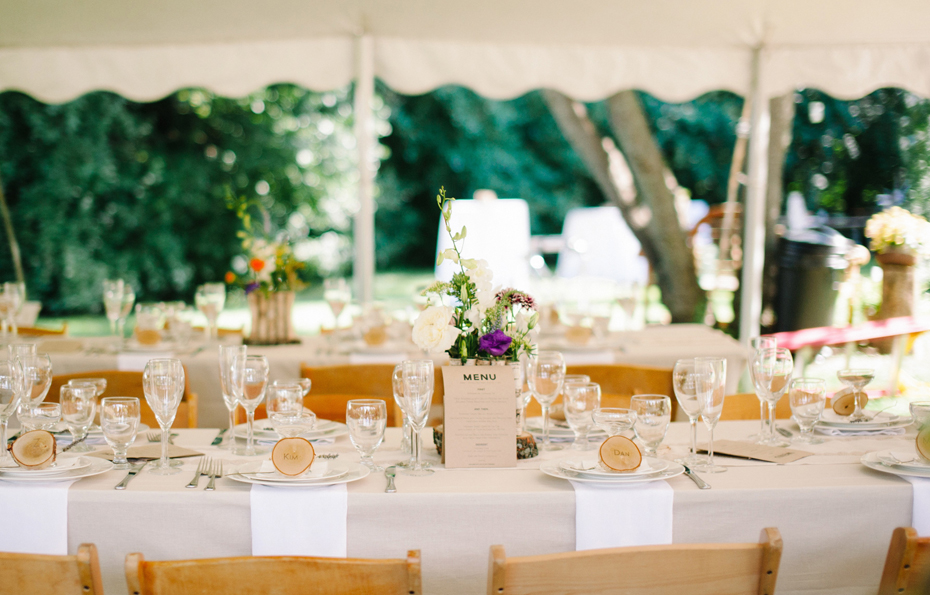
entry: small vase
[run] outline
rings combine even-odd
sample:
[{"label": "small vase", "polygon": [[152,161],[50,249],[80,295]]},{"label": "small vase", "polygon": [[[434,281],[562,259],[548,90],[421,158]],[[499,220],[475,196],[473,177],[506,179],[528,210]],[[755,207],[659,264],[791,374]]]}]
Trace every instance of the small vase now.
[{"label": "small vase", "polygon": [[[898,317],[913,315],[916,295],[915,288],[915,271],[916,257],[911,251],[894,249],[881,254],[876,255],[876,259],[881,265],[883,270],[882,289],[882,302],[877,319],[882,320]],[[872,341],[873,345],[883,354],[891,353],[893,339],[889,338]]]},{"label": "small vase", "polygon": [[252,321],[250,336],[245,342],[250,345],[270,345],[294,343],[298,342],[292,323],[292,313],[295,296],[294,291],[283,291],[264,293],[260,291],[253,291],[248,296],[248,303]]}]

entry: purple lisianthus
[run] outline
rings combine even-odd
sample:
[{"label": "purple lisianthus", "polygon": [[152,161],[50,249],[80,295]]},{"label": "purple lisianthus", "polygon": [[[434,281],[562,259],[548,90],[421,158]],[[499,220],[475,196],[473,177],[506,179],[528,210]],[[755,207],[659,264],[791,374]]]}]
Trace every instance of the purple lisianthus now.
[{"label": "purple lisianthus", "polygon": [[502,330],[498,329],[479,338],[479,349],[488,353],[493,356],[500,356],[505,354],[510,347],[512,342],[512,338],[506,335]]},{"label": "purple lisianthus", "polygon": [[260,284],[256,282],[248,283],[245,287],[245,291],[246,295],[247,295],[258,289],[260,286]]}]

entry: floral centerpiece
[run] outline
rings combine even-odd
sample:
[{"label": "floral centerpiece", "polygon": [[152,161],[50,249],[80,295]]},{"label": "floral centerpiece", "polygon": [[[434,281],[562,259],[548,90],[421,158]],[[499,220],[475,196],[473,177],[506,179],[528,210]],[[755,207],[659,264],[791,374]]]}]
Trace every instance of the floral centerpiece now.
[{"label": "floral centerpiece", "polygon": [[432,352],[446,351],[452,359],[464,363],[469,360],[518,361],[521,355],[532,355],[535,350],[538,316],[533,298],[527,294],[516,289],[492,288],[493,274],[486,261],[464,258],[461,252],[468,232],[465,227],[453,234],[450,222],[452,205],[456,199],[446,195],[442,187],[436,199],[442,215],[445,228],[452,241],[452,247],[439,254],[437,266],[446,259],[459,266],[450,282],[436,281],[422,292],[428,299],[427,307],[420,314],[413,327],[413,340],[419,348]]},{"label": "floral centerpiece", "polygon": [[887,210],[874,215],[866,222],[865,235],[871,239],[870,246],[871,250],[879,254],[886,254],[892,252],[899,252],[913,255],[927,252],[930,247],[930,223],[924,218],[899,207],[892,207]]},{"label": "floral centerpiece", "polygon": [[248,210],[250,206],[262,206],[244,198],[234,199],[227,196],[227,206],[235,211],[244,228],[236,234],[240,239],[246,262],[245,268],[238,273],[231,271],[226,273],[225,280],[228,285],[237,286],[244,290],[247,297],[252,318],[252,329],[247,343],[264,345],[298,342],[293,328],[291,315],[296,291],[306,286],[297,273],[304,267],[304,263],[296,259],[292,246],[283,232],[275,237],[268,237],[260,226],[256,226]]}]

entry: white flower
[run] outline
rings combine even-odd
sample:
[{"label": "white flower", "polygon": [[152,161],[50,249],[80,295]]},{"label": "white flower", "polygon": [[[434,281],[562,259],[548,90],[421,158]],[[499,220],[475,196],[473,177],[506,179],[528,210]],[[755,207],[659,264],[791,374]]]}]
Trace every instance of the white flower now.
[{"label": "white flower", "polygon": [[421,312],[414,325],[412,333],[412,338],[415,344],[422,349],[432,352],[442,352],[451,348],[461,331],[450,324],[454,310],[447,306],[430,306]]},{"label": "white flower", "polygon": [[474,306],[466,311],[464,315],[465,320],[469,321],[473,328],[478,328],[484,315],[485,309],[480,307],[480,305]]},{"label": "white flower", "polygon": [[466,274],[472,282],[474,282],[479,293],[483,291],[489,293],[492,289],[493,272],[488,268],[488,264],[486,260],[478,259],[475,267],[466,270]]}]

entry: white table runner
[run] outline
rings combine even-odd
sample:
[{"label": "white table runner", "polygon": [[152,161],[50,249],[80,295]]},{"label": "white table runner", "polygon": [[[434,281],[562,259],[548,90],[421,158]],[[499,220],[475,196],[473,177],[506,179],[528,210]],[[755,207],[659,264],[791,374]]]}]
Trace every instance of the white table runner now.
[{"label": "white table runner", "polygon": [[571,482],[575,492],[575,518],[576,550],[616,547],[671,544],[673,536],[673,508],[674,492],[666,480],[615,487],[606,485]]},{"label": "white table runner", "polygon": [[252,555],[276,555],[346,557],[348,501],[346,484],[330,486],[301,488],[278,488],[259,485],[253,485],[250,492]]},{"label": "white table runner", "polygon": [[913,486],[912,527],[916,529],[920,537],[925,537],[930,536],[930,478],[922,478],[901,476],[906,480],[910,482]]},{"label": "white table runner", "polygon": [[68,551],[68,491],[73,482],[15,483],[0,480],[0,551],[6,552],[54,555],[66,555]]}]

